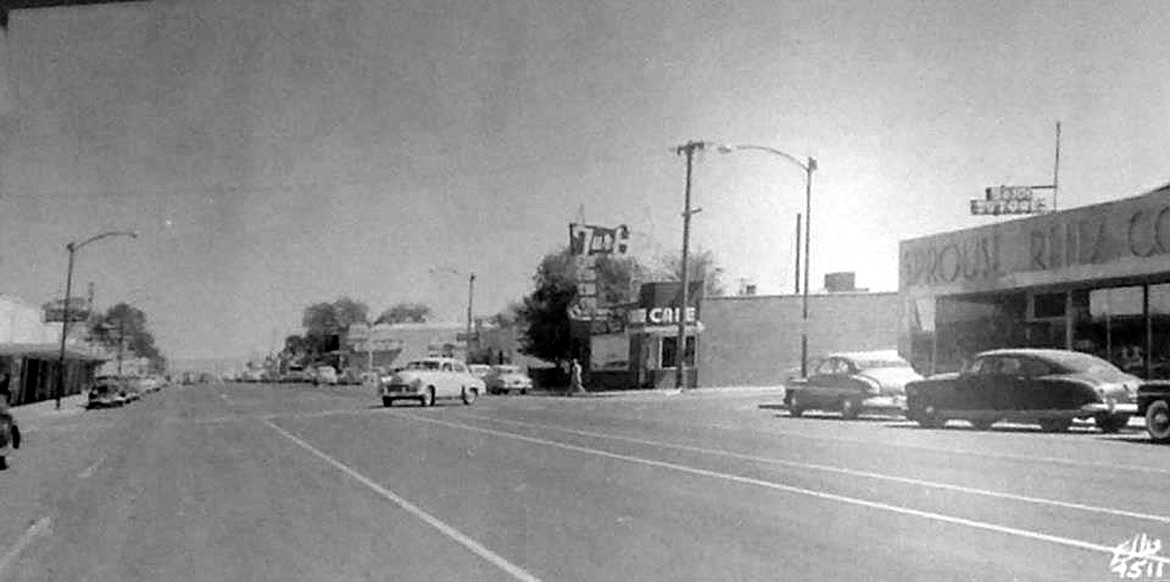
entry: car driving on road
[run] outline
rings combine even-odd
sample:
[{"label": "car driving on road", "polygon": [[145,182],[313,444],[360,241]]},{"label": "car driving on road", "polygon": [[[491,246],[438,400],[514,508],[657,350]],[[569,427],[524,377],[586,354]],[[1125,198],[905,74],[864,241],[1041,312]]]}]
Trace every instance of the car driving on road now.
[{"label": "car driving on road", "polygon": [[809,377],[794,379],[786,388],[785,400],[791,415],[798,417],[808,410],[822,410],[840,412],[845,419],[854,419],[863,413],[872,412],[903,414],[905,410],[905,386],[908,382],[923,379],[894,349],[873,351],[831,353],[818,362]]},{"label": "car driving on road", "polygon": [[484,378],[488,394],[506,394],[514,392],[526,395],[532,387],[532,379],[516,365],[495,365]]},{"label": "car driving on road", "polygon": [[404,399],[416,400],[423,406],[432,406],[440,399],[461,399],[464,404],[469,405],[486,390],[483,380],[474,376],[463,362],[452,358],[442,357],[431,357],[411,361],[388,376],[382,377],[379,382],[379,389],[383,403],[387,407],[392,406],[395,400]]},{"label": "car driving on road", "polygon": [[1116,432],[1126,425],[1130,417],[1138,412],[1137,391],[1140,380],[1101,358],[1081,352],[1050,349],[1002,349],[980,353],[957,373],[942,374],[908,384],[906,388],[908,416],[925,427],[942,427],[948,419],[964,419],[979,429],[986,429],[999,420],[1037,424],[1046,432],[1064,432],[1076,418],[1093,418],[1102,432]]}]

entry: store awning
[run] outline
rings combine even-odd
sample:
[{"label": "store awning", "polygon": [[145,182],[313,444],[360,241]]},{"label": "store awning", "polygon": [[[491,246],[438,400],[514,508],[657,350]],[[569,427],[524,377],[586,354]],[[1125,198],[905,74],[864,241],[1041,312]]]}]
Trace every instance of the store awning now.
[{"label": "store awning", "polygon": [[[0,343],[0,357],[24,357],[47,360],[57,360],[60,356],[60,344],[44,343]],[[76,347],[67,345],[65,355],[67,360],[76,360],[100,362],[109,360],[109,356],[96,354]]]}]

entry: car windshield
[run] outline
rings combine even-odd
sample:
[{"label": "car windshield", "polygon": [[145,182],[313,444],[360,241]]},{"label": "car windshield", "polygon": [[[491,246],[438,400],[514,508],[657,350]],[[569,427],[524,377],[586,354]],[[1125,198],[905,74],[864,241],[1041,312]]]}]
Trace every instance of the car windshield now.
[{"label": "car windshield", "polygon": [[408,363],[403,369],[406,370],[439,370],[441,366],[440,362],[431,360],[422,360],[420,361],[413,361]]}]

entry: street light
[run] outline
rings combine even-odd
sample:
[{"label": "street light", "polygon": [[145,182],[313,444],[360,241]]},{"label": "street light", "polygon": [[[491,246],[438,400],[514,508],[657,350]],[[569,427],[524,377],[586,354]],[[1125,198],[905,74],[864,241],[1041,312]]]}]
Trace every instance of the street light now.
[{"label": "street light", "polygon": [[465,345],[467,346],[465,359],[469,361],[471,357],[471,345],[472,333],[473,311],[474,284],[476,277],[474,272],[465,273],[448,267],[439,268],[433,267],[429,270],[433,275],[441,271],[463,276],[467,274],[469,285],[466,321],[466,336]]},{"label": "street light", "polygon": [[60,411],[62,397],[64,392],[66,371],[65,364],[66,341],[70,316],[71,286],[75,255],[76,251],[91,243],[107,238],[118,236],[128,236],[135,239],[139,234],[135,231],[109,231],[91,237],[80,242],[73,241],[67,244],[68,260],[67,275],[59,356],[59,372],[56,383],[55,408]]},{"label": "street light", "polygon": [[807,377],[808,355],[808,327],[809,311],[808,302],[810,251],[811,213],[811,191],[812,175],[817,169],[817,161],[810,156],[804,161],[784,152],[767,146],[751,145],[730,145],[720,144],[715,147],[721,153],[730,153],[741,150],[756,150],[766,152],[783,158],[800,167],[806,174],[804,232],[804,265],[802,301],[801,365],[801,377]]}]

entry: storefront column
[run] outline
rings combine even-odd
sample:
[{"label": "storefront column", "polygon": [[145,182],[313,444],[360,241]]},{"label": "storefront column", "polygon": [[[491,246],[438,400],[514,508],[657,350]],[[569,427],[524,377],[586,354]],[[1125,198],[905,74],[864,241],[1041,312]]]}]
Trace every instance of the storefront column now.
[{"label": "storefront column", "polygon": [[1073,295],[1071,290],[1065,292],[1065,341],[1064,350],[1073,350],[1074,343],[1075,317]]},{"label": "storefront column", "polygon": [[1142,309],[1144,315],[1145,331],[1145,345],[1143,357],[1144,363],[1144,378],[1151,379],[1153,352],[1153,332],[1152,317],[1150,311],[1150,285],[1142,285],[1143,292]]}]

